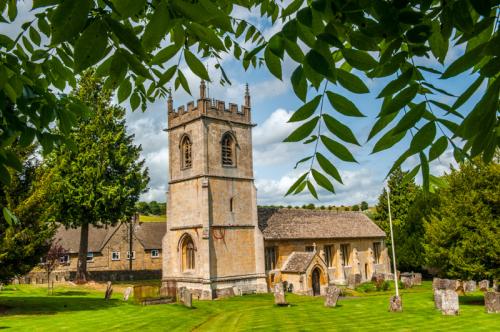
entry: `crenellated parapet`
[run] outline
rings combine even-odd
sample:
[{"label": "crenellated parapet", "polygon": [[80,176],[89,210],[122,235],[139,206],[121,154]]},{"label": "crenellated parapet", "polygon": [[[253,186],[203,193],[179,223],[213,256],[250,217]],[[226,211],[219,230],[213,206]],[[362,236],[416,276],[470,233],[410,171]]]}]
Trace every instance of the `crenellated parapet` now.
[{"label": "crenellated parapet", "polygon": [[200,86],[200,96],[202,97],[195,102],[194,101],[188,102],[186,106],[183,105],[174,110],[172,98],[170,95],[167,102],[168,108],[168,127],[171,128],[191,121],[200,117],[204,117],[239,123],[251,124],[251,117],[250,98],[247,85],[245,93],[245,104],[240,106],[234,103],[228,103],[226,107],[225,101],[207,98],[202,98],[206,95],[204,81]]}]

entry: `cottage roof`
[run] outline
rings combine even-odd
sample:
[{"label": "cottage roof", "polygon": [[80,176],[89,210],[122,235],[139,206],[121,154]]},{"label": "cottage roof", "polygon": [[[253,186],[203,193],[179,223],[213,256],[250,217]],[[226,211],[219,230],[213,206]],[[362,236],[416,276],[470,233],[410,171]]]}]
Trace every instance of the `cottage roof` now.
[{"label": "cottage roof", "polygon": [[316,252],[293,252],[289,257],[281,270],[282,272],[303,273],[306,271],[312,260],[316,254]]},{"label": "cottage roof", "polygon": [[[135,226],[135,236],[143,246],[145,250],[157,249],[161,249],[162,245],[162,239],[166,231],[166,224],[163,222],[152,222],[150,223],[141,223]],[[101,252],[106,243],[115,235],[117,230],[122,227],[122,223],[118,225],[99,228],[94,226],[89,226],[89,235],[88,252]],[[80,237],[80,227],[75,229],[67,229],[63,226],[60,226],[57,231],[54,237],[54,240],[59,240],[64,249],[69,253],[79,253]]]},{"label": "cottage roof", "polygon": [[266,240],[303,239],[338,238],[362,238],[385,237],[385,232],[380,229],[371,219],[361,212],[339,212],[332,210],[319,210],[276,208],[259,208],[258,211],[259,226]]}]

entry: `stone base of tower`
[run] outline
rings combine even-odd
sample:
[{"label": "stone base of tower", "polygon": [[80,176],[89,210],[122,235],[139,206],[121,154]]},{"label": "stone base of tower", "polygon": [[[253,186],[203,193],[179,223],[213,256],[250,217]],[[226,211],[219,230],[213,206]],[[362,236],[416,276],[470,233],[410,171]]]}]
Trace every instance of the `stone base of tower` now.
[{"label": "stone base of tower", "polygon": [[184,287],[190,290],[193,294],[193,298],[201,300],[210,300],[231,295],[265,293],[269,291],[266,282],[265,275],[252,275],[250,276],[238,276],[213,279],[185,278],[166,277],[162,279],[162,288],[171,295],[180,288]]}]

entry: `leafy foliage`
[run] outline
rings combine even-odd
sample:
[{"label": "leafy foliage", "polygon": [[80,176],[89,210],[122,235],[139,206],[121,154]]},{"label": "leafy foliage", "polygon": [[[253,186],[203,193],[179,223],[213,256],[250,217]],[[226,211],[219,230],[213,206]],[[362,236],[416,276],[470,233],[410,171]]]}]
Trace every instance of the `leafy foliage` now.
[{"label": "leafy foliage", "polygon": [[88,225],[96,226],[113,225],[119,222],[128,220],[135,212],[135,205],[140,195],[145,189],[149,180],[147,170],[143,170],[144,161],[139,160],[141,148],[132,144],[133,136],[126,133],[124,109],[110,104],[111,92],[103,87],[101,79],[95,77],[92,71],[86,71],[74,93],[75,98],[86,104],[92,112],[91,116],[80,120],[77,128],[69,134],[75,144],[72,150],[62,147],[54,151],[48,158],[47,163],[54,173],[51,197],[55,219],[68,227],[82,227],[77,275],[77,279],[86,280],[86,260],[88,240]]},{"label": "leafy foliage", "polygon": [[[299,109],[294,121],[305,121],[286,141],[315,142],[309,169],[288,192],[297,194],[306,188],[316,197],[313,180],[327,190],[334,192],[335,172],[316,167],[316,154],[321,143],[330,153],[332,158],[355,163],[345,144],[357,144],[358,140],[336,114],[322,107],[325,95],[334,110],[346,116],[363,116],[354,104],[340,94],[340,86],[358,95],[369,92],[363,77],[374,79],[392,78],[379,96],[384,102],[369,136],[370,140],[387,127],[385,134],[377,140],[375,152],[390,148],[409,134],[415,137],[391,169],[396,169],[409,157],[419,155],[425,192],[430,189],[429,161],[442,154],[443,137],[454,150],[457,161],[480,155],[490,161],[497,146],[499,79],[498,26],[495,22],[499,1],[479,0],[431,1],[340,0],[294,1],[285,6],[271,0],[249,0],[239,1],[201,0],[194,2],[179,0],[98,1],[92,0],[34,0],[35,20],[24,23],[19,37],[14,40],[0,34],[0,124],[1,128],[0,179],[5,183],[9,182],[7,169],[15,162],[4,153],[4,147],[20,136],[27,145],[37,137],[46,151],[59,143],[63,137],[51,133],[49,124],[57,119],[62,133],[67,135],[83,109],[59,94],[69,85],[75,87],[75,77],[89,66],[98,65],[97,73],[104,79],[105,89],[118,90],[120,102],[128,100],[132,109],[146,109],[146,104],[166,95],[169,82],[177,90],[180,86],[189,93],[189,86],[180,66],[182,61],[199,77],[212,80],[200,60],[212,57],[218,60],[229,54],[240,61],[245,69],[265,65],[274,76],[282,80],[282,64],[286,55],[297,64],[290,80],[296,95],[310,106]],[[456,99],[451,107],[438,102],[435,97],[441,94],[453,96],[445,90],[428,83],[429,74],[444,80],[472,70],[478,79]],[[236,6],[258,12],[272,24],[282,21],[282,29],[266,40],[258,28],[247,21],[232,16]],[[416,65],[415,59],[433,56],[443,64],[450,47],[465,46],[465,53],[443,70]],[[0,22],[13,21],[17,14],[17,1],[1,1]],[[480,100],[471,111],[459,108],[475,93]],[[218,63],[221,84],[231,83],[222,66]],[[455,144],[454,138],[464,139],[465,145],[461,148]],[[341,141],[329,139],[327,132],[335,134]],[[389,124],[396,118],[401,119],[390,128]],[[486,89],[482,90],[478,86],[487,81]],[[430,149],[440,141],[430,156]],[[318,95],[322,105],[317,109]]]},{"label": "leafy foliage", "polygon": [[437,269],[441,275],[466,280],[473,279],[478,280],[488,278],[500,278],[500,270],[498,262],[500,255],[500,166],[497,159],[494,163],[486,164],[477,157],[474,161],[461,164],[459,170],[452,170],[451,174],[444,176],[447,186],[439,190],[439,204],[433,211],[432,217],[425,225],[425,252],[430,266]]}]

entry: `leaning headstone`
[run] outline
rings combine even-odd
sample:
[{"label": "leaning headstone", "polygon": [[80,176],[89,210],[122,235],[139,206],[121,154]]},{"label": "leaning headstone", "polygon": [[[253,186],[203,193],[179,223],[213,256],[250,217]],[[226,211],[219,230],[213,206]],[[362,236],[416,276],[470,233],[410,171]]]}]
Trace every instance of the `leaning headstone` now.
[{"label": "leaning headstone", "polygon": [[446,289],[448,290],[443,290],[441,298],[441,310],[443,315],[458,315],[459,313],[459,301],[458,294],[453,290]]},{"label": "leaning headstone", "polygon": [[422,285],[422,274],[420,273],[413,273],[412,284],[413,285]]},{"label": "leaning headstone", "polygon": [[111,281],[108,281],[107,284],[107,286],[105,294],[105,300],[109,300],[111,298],[113,291],[112,285]]},{"label": "leaning headstone", "polygon": [[401,282],[402,282],[405,289],[411,288],[413,284],[412,283],[412,278],[411,276],[403,275],[401,277]]},{"label": "leaning headstone", "polygon": [[184,289],[182,293],[182,299],[181,301],[183,305],[189,308],[192,308],[192,294],[188,289]]},{"label": "leaning headstone", "polygon": [[443,309],[442,308],[442,295],[444,291],[444,290],[439,289],[435,289],[434,292],[434,298],[435,308],[439,310]]},{"label": "leaning headstone", "polygon": [[234,286],[233,287],[233,292],[235,296],[242,296],[243,294],[242,289],[238,287]]},{"label": "leaning headstone", "polygon": [[481,280],[480,282],[479,280],[478,286],[481,291],[488,291],[489,285],[489,280]]},{"label": "leaning headstone", "polygon": [[125,301],[129,301],[128,300],[131,294],[133,289],[131,288],[133,287],[127,287],[124,292],[123,296],[123,300]]},{"label": "leaning headstone", "polygon": [[277,282],[274,287],[274,296],[275,304],[279,306],[284,306],[289,304],[286,302],[285,293],[283,286],[284,285],[280,282]]},{"label": "leaning headstone", "polygon": [[402,304],[402,300],[400,296],[393,296],[390,298],[390,302],[389,311],[394,312],[399,312],[403,311]]},{"label": "leaning headstone", "polygon": [[500,292],[490,291],[484,293],[484,295],[485,309],[487,313],[500,313]]},{"label": "leaning headstone", "polygon": [[338,299],[340,295],[340,289],[334,286],[328,286],[326,289],[325,297],[325,301],[324,303],[325,307],[335,307],[337,303]]}]

